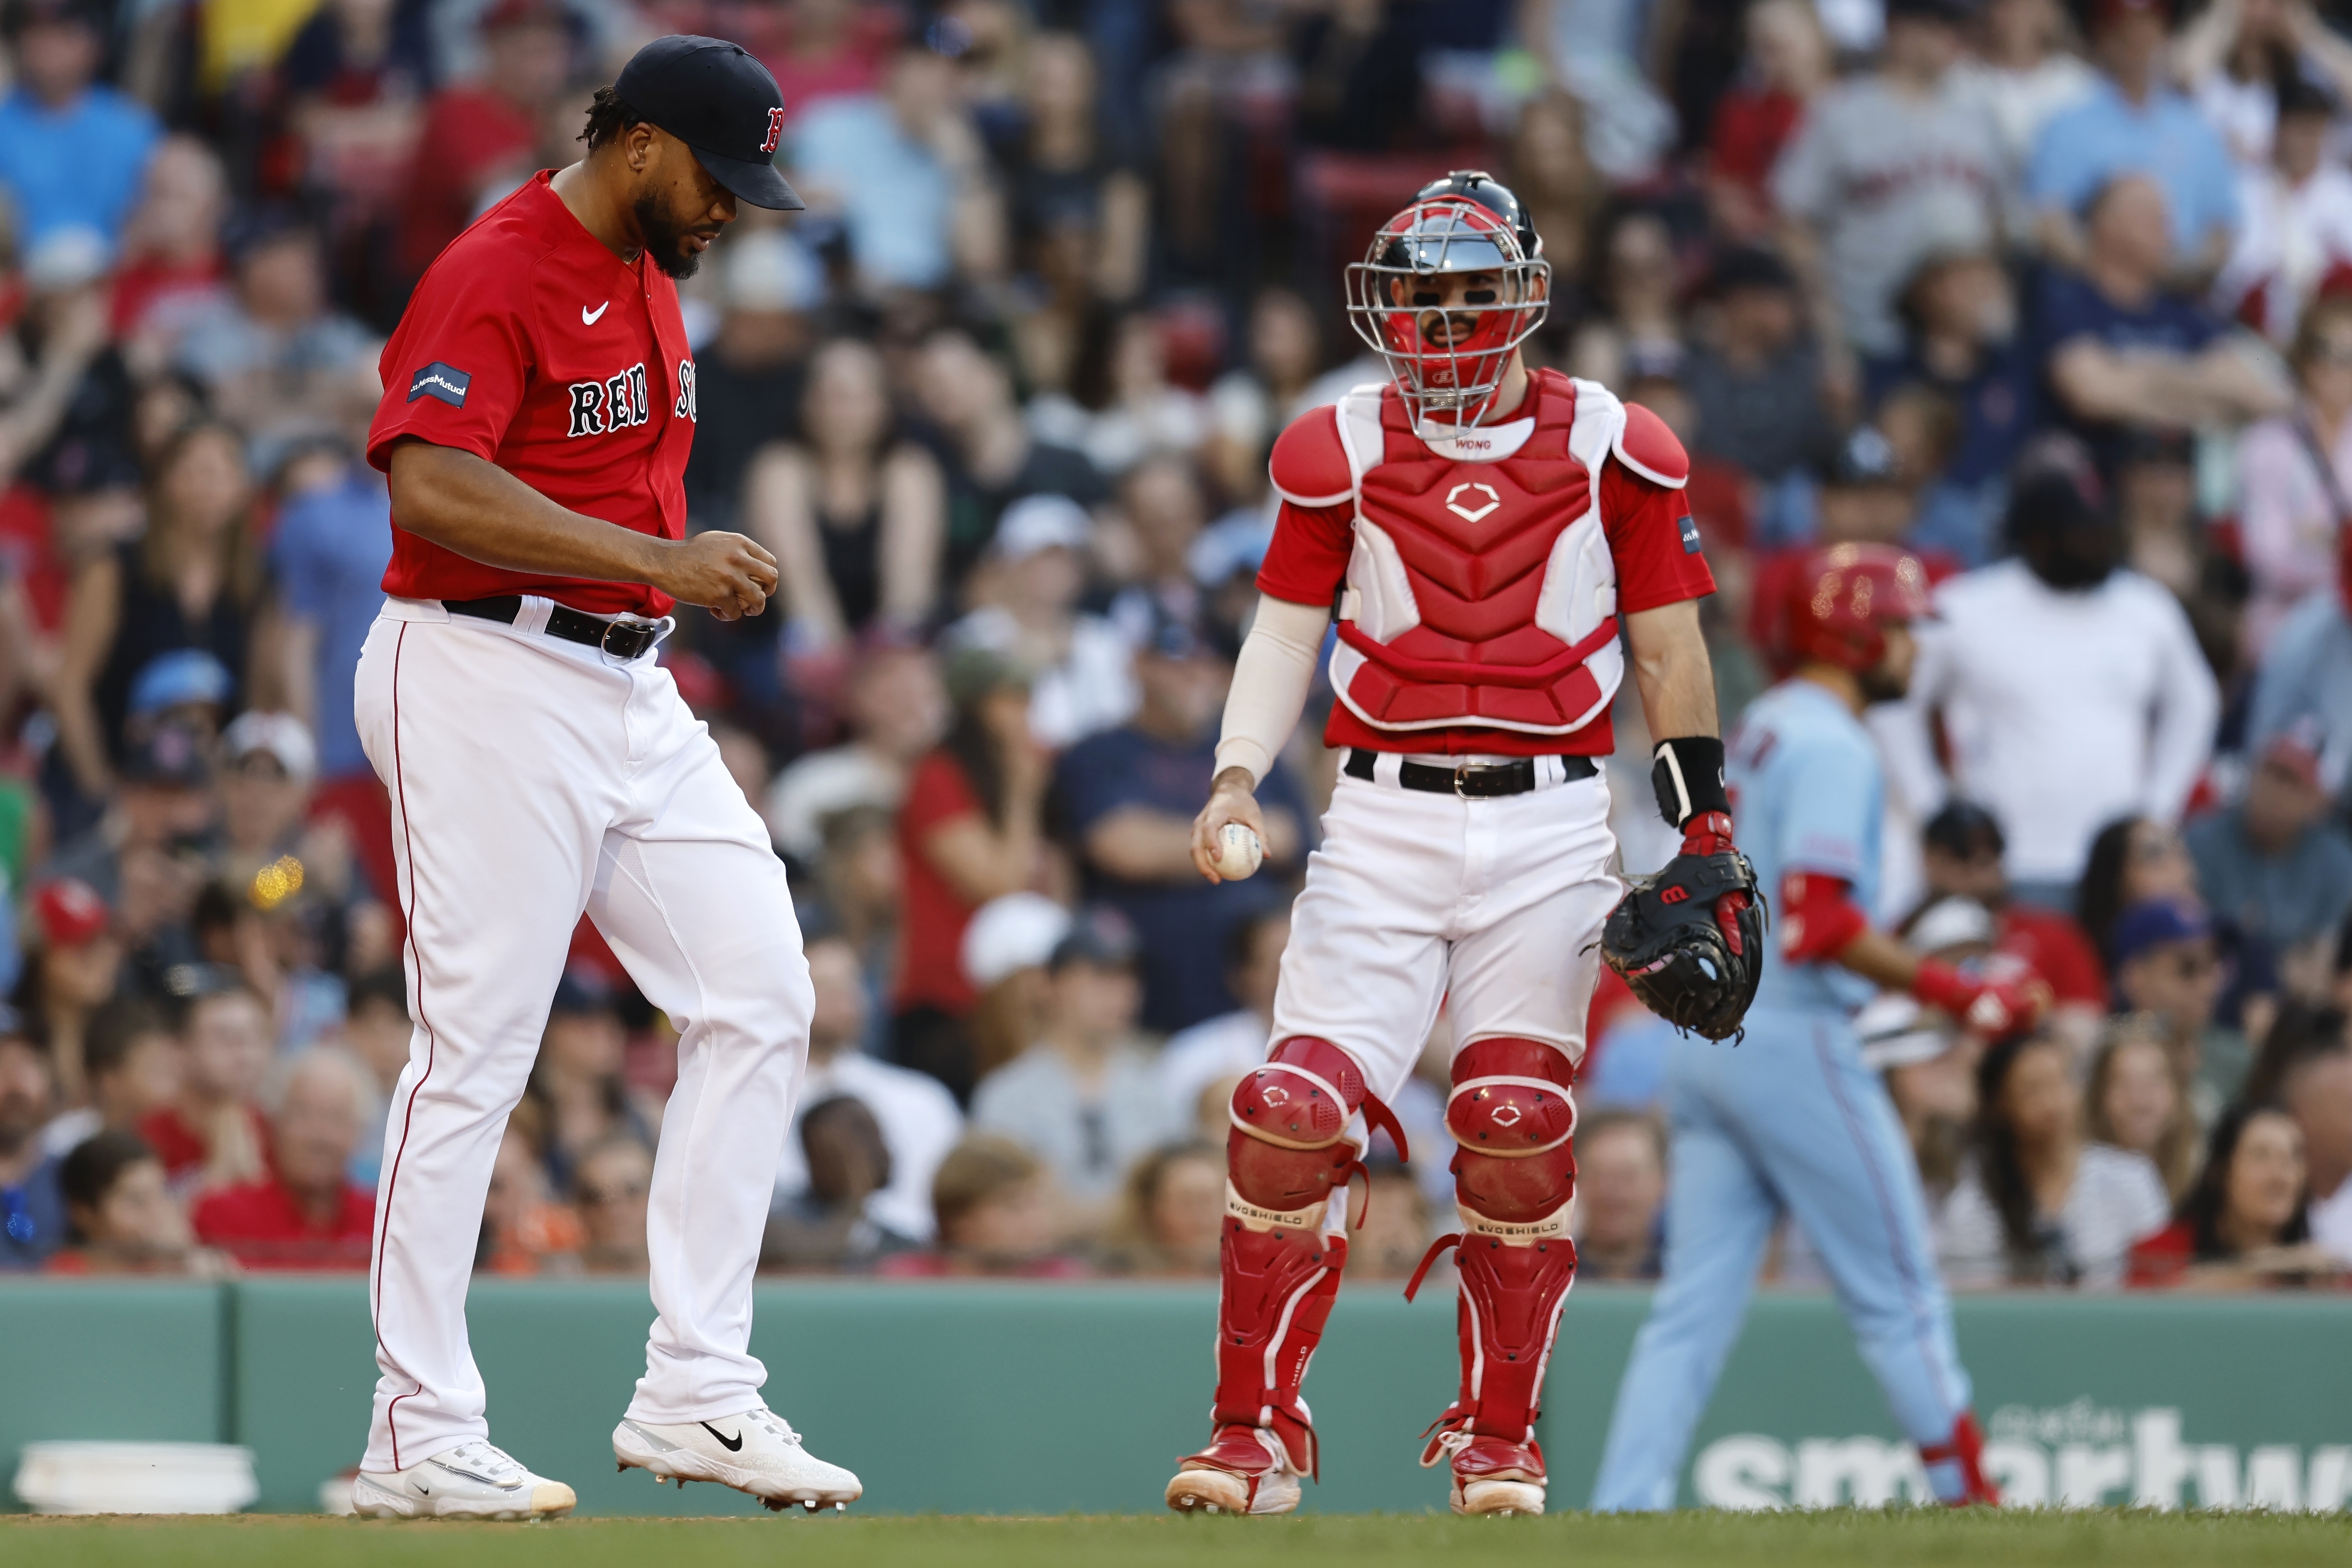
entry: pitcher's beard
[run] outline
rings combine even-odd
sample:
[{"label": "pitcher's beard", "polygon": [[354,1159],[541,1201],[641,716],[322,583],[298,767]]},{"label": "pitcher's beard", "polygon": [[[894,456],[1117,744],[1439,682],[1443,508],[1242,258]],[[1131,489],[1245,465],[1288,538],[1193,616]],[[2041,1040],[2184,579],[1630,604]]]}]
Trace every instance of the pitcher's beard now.
[{"label": "pitcher's beard", "polygon": [[675,280],[691,278],[698,268],[700,256],[687,249],[686,241],[691,232],[689,226],[677,222],[650,193],[637,197],[633,210],[645,242],[645,252],[661,271]]}]

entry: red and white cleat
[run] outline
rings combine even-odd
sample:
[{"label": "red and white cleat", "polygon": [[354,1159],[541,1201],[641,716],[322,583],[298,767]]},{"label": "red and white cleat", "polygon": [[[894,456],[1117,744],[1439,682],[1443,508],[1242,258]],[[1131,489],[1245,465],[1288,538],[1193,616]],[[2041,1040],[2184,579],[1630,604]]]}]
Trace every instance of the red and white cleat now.
[{"label": "red and white cleat", "polygon": [[1295,1510],[1301,1499],[1300,1476],[1276,1434],[1265,1428],[1231,1423],[1219,1428],[1207,1448],[1184,1459],[1165,1492],[1168,1507],[1184,1513],[1282,1514]]},{"label": "red and white cleat", "polygon": [[1468,1516],[1540,1516],[1545,1511],[1546,1471],[1539,1447],[1532,1442],[1523,1445],[1457,1429],[1439,1433],[1423,1454],[1423,1465],[1433,1468],[1442,1455],[1450,1457],[1453,1484],[1449,1501],[1454,1513]]}]

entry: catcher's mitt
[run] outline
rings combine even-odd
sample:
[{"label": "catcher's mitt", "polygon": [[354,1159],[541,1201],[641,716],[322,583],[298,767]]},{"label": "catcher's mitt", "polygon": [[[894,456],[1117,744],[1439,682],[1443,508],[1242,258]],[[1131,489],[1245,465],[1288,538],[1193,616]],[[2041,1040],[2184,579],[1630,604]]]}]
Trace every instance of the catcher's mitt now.
[{"label": "catcher's mitt", "polygon": [[[1646,1006],[1675,1026],[1718,1041],[1738,1033],[1760,982],[1768,916],[1751,863],[1736,849],[1705,856],[1678,855],[1654,877],[1632,879],[1631,889],[1607,918],[1601,942],[1602,957]],[[1717,900],[1730,893],[1745,893],[1748,905],[1735,917],[1742,951],[1735,954],[1716,916]]]}]

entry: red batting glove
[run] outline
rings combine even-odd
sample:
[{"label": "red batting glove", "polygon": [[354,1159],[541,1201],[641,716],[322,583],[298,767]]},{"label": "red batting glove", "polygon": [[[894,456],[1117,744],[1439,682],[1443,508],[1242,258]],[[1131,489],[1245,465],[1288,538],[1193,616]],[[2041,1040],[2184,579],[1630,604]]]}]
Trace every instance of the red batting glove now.
[{"label": "red batting glove", "polygon": [[1998,979],[1973,976],[1950,964],[1931,959],[1921,960],[1911,991],[1917,999],[1951,1016],[1969,1030],[1996,1039],[2030,1031],[2052,1004],[2049,986],[2032,972]]},{"label": "red batting glove", "polygon": [[[1732,818],[1724,811],[1694,815],[1685,823],[1682,855],[1704,858],[1734,850]],[[1724,895],[1716,901],[1713,912],[1732,955],[1743,954],[1743,942],[1738,917],[1748,908],[1749,900],[1746,893],[1735,892]]]}]

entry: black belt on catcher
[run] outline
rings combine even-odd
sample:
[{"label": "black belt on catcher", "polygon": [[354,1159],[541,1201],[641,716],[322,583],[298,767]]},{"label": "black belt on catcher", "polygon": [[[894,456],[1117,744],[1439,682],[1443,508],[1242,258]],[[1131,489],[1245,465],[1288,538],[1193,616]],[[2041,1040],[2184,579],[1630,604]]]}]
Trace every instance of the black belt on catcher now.
[{"label": "black belt on catcher", "polygon": [[[1524,758],[1498,763],[1464,763],[1448,767],[1400,760],[1397,782],[1403,789],[1455,795],[1465,798],[1493,798],[1528,793],[1538,787],[1538,759]],[[1362,748],[1352,748],[1342,770],[1348,776],[1370,783],[1375,780],[1375,770],[1380,753]],[[1595,777],[1599,769],[1591,757],[1564,754],[1557,759],[1562,766],[1565,783]]]},{"label": "black belt on catcher", "polygon": [[[609,621],[557,604],[551,605],[544,630],[549,636],[600,649],[624,660],[636,658],[655,646],[660,632],[659,625]],[[444,608],[453,614],[512,625],[521,614],[522,601],[520,595],[502,595],[467,601],[442,601]]]}]

